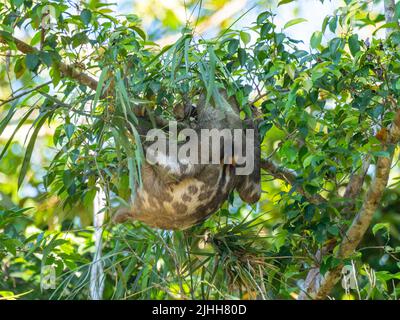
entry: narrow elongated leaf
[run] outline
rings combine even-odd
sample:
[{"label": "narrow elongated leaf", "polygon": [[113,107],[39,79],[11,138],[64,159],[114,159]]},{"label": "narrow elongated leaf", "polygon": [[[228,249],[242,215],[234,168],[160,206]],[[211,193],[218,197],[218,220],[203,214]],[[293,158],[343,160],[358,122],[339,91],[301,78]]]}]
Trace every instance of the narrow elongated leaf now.
[{"label": "narrow elongated leaf", "polygon": [[0,123],[0,137],[4,130],[15,113],[16,109],[16,104],[14,104],[8,111],[7,115],[6,116]]},{"label": "narrow elongated leaf", "polygon": [[137,169],[137,165],[135,152],[132,145],[124,133],[118,130],[114,129],[112,131],[114,138],[122,147],[126,153],[127,157],[128,168],[129,174],[129,187],[131,191],[131,200],[133,201],[135,197],[136,193],[136,185],[140,180],[139,176],[140,174]]},{"label": "narrow elongated leaf", "polygon": [[0,160],[1,160],[7,150],[15,135],[28,118],[31,114],[36,108],[37,107],[31,107],[28,111],[20,121],[17,126],[13,133],[2,150],[1,154],[0,155]]},{"label": "narrow elongated leaf", "polygon": [[294,1],[295,0],[282,0],[278,3],[278,7],[282,5],[290,3]]},{"label": "narrow elongated leaf", "polygon": [[185,41],[184,51],[184,55],[185,63],[186,72],[189,73],[189,63],[190,65],[189,56],[189,50],[190,38],[187,38]]},{"label": "narrow elongated leaf", "polygon": [[284,25],[284,29],[285,29],[300,23],[308,21],[306,20],[308,19],[300,18],[295,18],[297,19],[293,19],[289,21]]},{"label": "narrow elongated leaf", "polygon": [[95,96],[92,105],[92,113],[93,115],[93,110],[95,110],[95,108],[102,92],[103,87],[108,71],[108,66],[104,67],[100,75],[98,83],[96,90]]},{"label": "narrow elongated leaf", "polygon": [[34,147],[38,134],[42,126],[48,118],[49,114],[48,112],[45,113],[41,115],[40,115],[36,122],[35,126],[35,130],[33,132],[27,147],[23,161],[18,180],[18,187],[19,189],[23,181],[29,166],[29,164]]},{"label": "narrow elongated leaf", "polygon": [[138,120],[136,116],[132,110],[131,106],[128,92],[122,80],[119,72],[117,72],[116,77],[116,95],[121,105],[124,116],[127,122],[129,122],[129,118],[133,121],[133,123],[138,124]]},{"label": "narrow elongated leaf", "polygon": [[386,23],[382,25],[373,32],[373,35],[375,35],[379,30],[384,29],[394,29],[398,28],[398,26],[397,22],[390,22]]},{"label": "narrow elongated leaf", "polygon": [[208,77],[207,96],[206,102],[207,101],[208,102],[209,101],[211,96],[214,91],[215,83],[215,64],[216,58],[215,60],[215,55],[214,51],[212,47],[210,47],[209,46],[208,51],[210,58],[210,67]]},{"label": "narrow elongated leaf", "polygon": [[397,2],[395,6],[395,17],[398,19],[400,19],[400,2]]}]

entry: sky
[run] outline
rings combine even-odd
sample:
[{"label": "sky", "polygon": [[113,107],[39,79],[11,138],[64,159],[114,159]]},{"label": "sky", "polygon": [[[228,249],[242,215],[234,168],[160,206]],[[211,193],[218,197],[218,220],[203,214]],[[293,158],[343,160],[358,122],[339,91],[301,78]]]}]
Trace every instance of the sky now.
[{"label": "sky", "polygon": [[[234,17],[238,17],[244,13],[256,3],[256,7],[243,16],[235,25],[236,30],[251,26],[251,23],[255,21],[259,13],[267,9],[271,9],[276,13],[275,22],[277,26],[283,28],[286,22],[292,19],[301,17],[307,19],[308,21],[289,28],[285,32],[290,36],[304,42],[304,49],[308,47],[310,38],[313,32],[321,29],[322,23],[325,16],[332,14],[335,8],[343,2],[336,0],[325,0],[323,4],[317,0],[299,0],[277,7],[277,1],[232,0],[229,4],[234,8],[242,5],[243,9],[236,13]],[[151,18],[142,13],[148,12],[149,6],[156,14],[160,14],[161,11],[167,8],[173,10],[175,14],[183,20],[185,19],[185,10],[181,0],[176,0],[160,1],[160,6],[154,6],[154,0],[131,0],[127,1],[117,1],[118,5],[118,11],[121,13],[137,13],[143,20],[143,24],[147,32],[151,33],[154,26]],[[205,33],[205,37],[211,37],[215,36],[216,30],[211,29]]]}]

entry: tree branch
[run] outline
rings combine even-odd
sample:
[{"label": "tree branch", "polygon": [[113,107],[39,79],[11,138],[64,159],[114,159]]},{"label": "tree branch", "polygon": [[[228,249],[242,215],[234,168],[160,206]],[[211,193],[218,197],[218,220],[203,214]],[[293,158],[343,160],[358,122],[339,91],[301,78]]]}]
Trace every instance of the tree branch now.
[{"label": "tree branch", "polygon": [[[94,91],[97,91],[98,82],[96,79],[85,73],[80,71],[71,65],[65,63],[61,61],[58,64],[60,71],[63,75],[76,81],[80,84],[90,88]],[[16,48],[21,52],[25,54],[34,53],[39,53],[39,50],[32,46],[12,36],[11,34],[0,31],[0,43],[6,44],[11,43],[15,44]],[[156,123],[160,126],[164,126],[169,123],[163,118],[158,116],[154,116]],[[141,117],[144,116],[144,111],[142,107],[137,107],[133,110],[137,117]],[[113,89],[111,86],[103,95],[103,97],[111,96],[113,93]]]},{"label": "tree branch", "polygon": [[[397,23],[397,19],[395,17],[395,0],[384,0],[384,7],[385,19],[386,23]],[[386,31],[387,38],[390,35],[393,30],[393,28],[387,28]]]},{"label": "tree branch", "polygon": [[362,165],[362,166],[361,170],[357,173],[352,175],[347,186],[343,197],[346,199],[354,199],[361,192],[362,186],[369,168],[371,163],[371,158],[368,156],[367,158]]},{"label": "tree branch", "polygon": [[13,101],[18,99],[35,91],[37,91],[42,88],[50,84],[51,82],[52,81],[48,81],[33,88],[11,97],[5,100],[1,100],[0,107]]},{"label": "tree branch", "polygon": [[[79,83],[88,87],[95,91],[97,88],[98,83],[97,80],[86,74],[78,70],[72,66],[63,62],[59,62],[58,64],[61,72],[63,75],[69,77],[78,81]],[[26,54],[33,53],[38,53],[39,50],[20,40],[8,34],[5,37],[4,33],[0,33],[0,43],[6,44],[10,41],[13,42],[19,51]]]},{"label": "tree branch", "polygon": [[272,176],[277,179],[283,180],[296,188],[296,191],[308,199],[312,203],[316,204],[320,204],[326,202],[325,198],[318,194],[312,195],[310,194],[299,185],[298,185],[296,173],[285,168],[279,167],[273,162],[270,160],[262,159],[260,164],[262,169],[266,171]]}]

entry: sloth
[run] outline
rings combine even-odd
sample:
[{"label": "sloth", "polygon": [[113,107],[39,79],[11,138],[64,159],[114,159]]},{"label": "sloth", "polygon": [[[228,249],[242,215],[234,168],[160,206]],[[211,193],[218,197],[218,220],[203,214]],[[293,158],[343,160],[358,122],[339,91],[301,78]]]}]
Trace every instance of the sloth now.
[{"label": "sloth", "polygon": [[[193,126],[194,131],[200,134],[202,129],[230,130],[231,132],[235,129],[253,129],[251,137],[247,134],[240,136],[242,151],[244,150],[249,141],[253,143],[252,154],[248,155],[254,162],[254,169],[247,175],[238,175],[236,170],[244,165],[239,160],[240,155],[235,151],[228,155],[228,161],[225,150],[218,150],[219,161],[192,163],[188,161],[182,161],[170,156],[169,151],[159,152],[154,156],[154,161],[144,161],[141,169],[142,175],[142,184],[138,188],[134,199],[129,208],[120,208],[113,218],[114,222],[121,223],[130,220],[139,220],[152,227],[169,230],[181,230],[186,229],[203,221],[218,210],[227,199],[232,191],[236,190],[242,200],[250,204],[258,201],[261,195],[260,178],[260,141],[257,126],[257,120],[250,117],[244,120],[240,119],[238,103],[235,98],[228,98],[224,90],[219,90],[213,96],[212,102],[208,102],[205,93],[200,94],[197,105],[195,108],[196,120]],[[201,140],[198,144],[199,155],[214,147],[210,141]],[[149,145],[143,144],[146,157],[151,150]],[[235,138],[230,141],[223,142],[235,144]],[[184,146],[181,142],[178,146],[178,151]],[[193,114],[192,110],[184,112]]]}]

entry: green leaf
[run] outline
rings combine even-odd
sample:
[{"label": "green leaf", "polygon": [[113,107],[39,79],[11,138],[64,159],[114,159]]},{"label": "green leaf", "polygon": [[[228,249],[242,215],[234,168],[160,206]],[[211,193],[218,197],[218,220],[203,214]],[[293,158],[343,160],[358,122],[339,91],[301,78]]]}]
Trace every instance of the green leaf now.
[{"label": "green leaf", "polygon": [[338,51],[342,44],[342,39],[340,38],[335,38],[331,40],[329,44],[329,51],[332,56],[334,56]]},{"label": "green leaf", "polygon": [[327,25],[329,21],[330,17],[328,16],[324,18],[322,25],[322,33],[325,33]]},{"label": "green leaf", "polygon": [[355,33],[354,35],[350,36],[348,40],[348,42],[351,54],[353,55],[353,58],[360,50],[360,46],[357,33],[356,35]]},{"label": "green leaf", "polygon": [[266,22],[268,23],[263,24],[260,31],[260,36],[262,39],[266,38],[269,32],[272,28],[272,27],[271,23]]},{"label": "green leaf", "polygon": [[52,80],[53,85],[56,86],[57,86],[61,79],[61,73],[58,64],[53,64],[51,69],[49,73]]},{"label": "green leaf", "polygon": [[339,234],[339,230],[340,231],[338,227],[339,226],[333,225],[332,225],[328,227],[328,232],[333,235],[336,236],[340,235]]},{"label": "green leaf", "polygon": [[29,45],[34,46],[40,42],[42,36],[42,32],[41,30],[35,33],[35,34],[32,38]]},{"label": "green leaf", "polygon": [[2,159],[4,155],[12,141],[15,135],[21,127],[26,120],[28,119],[32,112],[36,109],[35,107],[31,107],[28,111],[19,122],[11,136],[4,147],[3,148],[0,154],[0,160]]},{"label": "green leaf", "polygon": [[315,156],[311,154],[312,155],[307,156],[303,161],[303,167],[305,168],[309,166],[309,164],[310,166],[313,160],[314,160]]},{"label": "green leaf", "polygon": [[286,158],[289,162],[292,162],[296,160],[298,152],[296,148],[294,147],[293,146],[291,141],[286,141],[283,145],[280,150],[280,154]]},{"label": "green leaf", "polygon": [[246,32],[241,31],[240,33],[240,37],[244,44],[246,45],[250,42],[251,38],[250,34]]},{"label": "green leaf", "polygon": [[384,157],[388,158],[390,157],[390,153],[387,151],[374,151],[376,152],[372,152],[372,155],[376,157]]},{"label": "green leaf", "polygon": [[13,104],[11,108],[9,109],[7,114],[0,122],[0,137],[2,133],[7,126],[9,122],[15,113],[16,112],[16,108],[17,104]]},{"label": "green leaf", "polygon": [[274,236],[273,244],[275,248],[276,252],[280,252],[279,251],[284,244],[285,244],[288,239],[288,231],[286,230],[281,230],[280,232],[275,235]]},{"label": "green leaf", "polygon": [[400,19],[400,2],[397,2],[395,8],[395,17],[398,19]]},{"label": "green leaf", "polygon": [[293,81],[295,77],[295,75],[296,69],[294,65],[292,64],[288,64],[285,66],[285,70],[286,72]]},{"label": "green leaf", "polygon": [[23,63],[24,59],[22,58],[18,59],[17,59],[14,66],[14,72],[17,79],[21,78],[24,73],[26,69],[26,65]]},{"label": "green leaf", "polygon": [[93,113],[95,109],[98,101],[102,93],[102,92],[104,85],[105,80],[108,73],[108,66],[107,66],[103,68],[101,73],[99,79],[96,90],[95,96],[93,100],[92,107],[92,111]]},{"label": "green leaf", "polygon": [[42,126],[48,117],[50,113],[46,113],[39,116],[36,122],[36,125],[29,142],[27,147],[20,172],[18,180],[18,189],[19,189],[22,183],[28,169],[30,160],[38,134]]},{"label": "green leaf", "polygon": [[396,82],[395,86],[396,90],[400,90],[400,77]]},{"label": "green leaf", "polygon": [[172,45],[167,45],[163,47],[161,51],[148,62],[144,67],[144,68],[148,68],[149,67],[161,57],[161,56],[172,48],[176,47],[175,46],[171,44]]},{"label": "green leaf", "polygon": [[96,189],[91,189],[87,191],[86,190],[83,200],[83,204],[84,204],[86,208],[88,208],[92,205],[97,192]]},{"label": "green leaf", "polygon": [[80,18],[85,25],[88,25],[90,23],[92,16],[92,15],[91,11],[87,9],[83,9],[81,13],[80,14]]},{"label": "green leaf", "polygon": [[312,48],[316,49],[321,43],[322,39],[322,32],[319,31],[315,31],[312,35],[310,40],[310,44]]},{"label": "green leaf", "polygon": [[74,48],[78,48],[77,47],[87,43],[89,42],[89,39],[86,33],[82,32],[79,32],[72,36],[72,44]]},{"label": "green leaf", "polygon": [[52,64],[52,58],[50,53],[45,51],[41,51],[39,54],[40,59],[46,66],[50,67]]},{"label": "green leaf", "polygon": [[281,33],[276,33],[275,36],[275,41],[277,46],[279,46],[283,42],[285,38],[285,34]]},{"label": "green leaf", "polygon": [[13,5],[15,5],[18,9],[24,2],[24,0],[14,0],[12,1],[11,1]]},{"label": "green leaf", "polygon": [[46,265],[46,262],[47,258],[52,251],[54,251],[55,248],[62,245],[69,242],[67,241],[69,240],[61,239],[57,239],[57,235],[56,234],[48,244],[47,243],[43,250],[43,254],[41,263],[42,267]]},{"label": "green leaf", "polygon": [[257,24],[259,24],[259,25],[263,23],[266,19],[267,20],[270,15],[270,12],[266,11],[258,15],[257,20]]},{"label": "green leaf", "polygon": [[265,138],[265,134],[271,129],[273,125],[271,121],[264,121],[260,124],[259,128],[259,132],[261,140],[263,140]]},{"label": "green leaf", "polygon": [[238,50],[239,44],[239,40],[235,39],[233,39],[229,41],[228,48],[228,52],[232,55]]},{"label": "green leaf", "polygon": [[74,183],[74,177],[71,171],[72,170],[65,170],[62,177],[62,180],[64,184],[64,186],[68,188],[69,187]]},{"label": "green leaf", "polygon": [[340,261],[340,260],[332,256],[325,256],[320,266],[320,271],[321,275],[325,275],[329,270],[334,268],[339,265]]},{"label": "green leaf", "polygon": [[283,29],[285,29],[297,24],[304,22],[308,21],[306,20],[308,19],[300,18],[295,18],[297,19],[293,19],[289,21],[285,24]]},{"label": "green leaf", "polygon": [[28,53],[25,58],[25,63],[27,68],[32,71],[33,70],[38,66],[39,62],[39,58],[36,54],[30,53]]},{"label": "green leaf", "polygon": [[373,32],[373,35],[375,35],[379,30],[384,29],[394,29],[398,28],[398,26],[397,21],[392,21],[394,22],[389,22],[382,25]]},{"label": "green leaf", "polygon": [[246,64],[247,57],[247,54],[245,50],[243,48],[239,48],[238,51],[238,55],[239,61],[242,67],[243,66]]},{"label": "green leaf", "polygon": [[329,22],[329,30],[333,33],[335,33],[337,26],[338,16],[335,16],[331,18]]},{"label": "green leaf", "polygon": [[282,5],[290,3],[294,1],[295,0],[282,0],[278,3],[278,7]]},{"label": "green leaf", "polygon": [[372,229],[373,235],[375,236],[378,231],[384,229],[385,231],[385,233],[389,234],[390,230],[390,224],[388,223],[378,223],[374,225]]},{"label": "green leaf", "polygon": [[215,81],[216,61],[216,56],[212,47],[209,47],[208,50],[210,59],[209,64],[208,82],[207,87],[207,94],[206,101],[210,101],[209,100],[211,96],[214,92],[215,86]]},{"label": "green leaf", "polygon": [[134,30],[145,42],[146,40],[146,34],[143,29],[140,28],[135,25],[130,25],[129,28]]},{"label": "green leaf", "polygon": [[69,123],[64,125],[64,129],[66,133],[67,138],[70,139],[71,139],[72,136],[75,130],[75,126],[73,124]]}]

